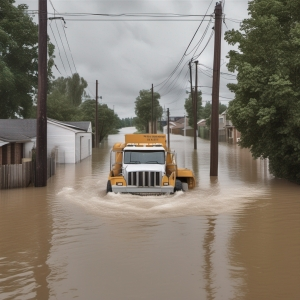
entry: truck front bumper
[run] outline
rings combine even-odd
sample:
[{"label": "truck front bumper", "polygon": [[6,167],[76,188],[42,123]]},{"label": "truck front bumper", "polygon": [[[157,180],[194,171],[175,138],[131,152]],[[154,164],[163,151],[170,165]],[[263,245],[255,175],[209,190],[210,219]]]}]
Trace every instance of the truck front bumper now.
[{"label": "truck front bumper", "polygon": [[112,185],[112,191],[115,193],[124,193],[141,194],[145,193],[146,194],[167,194],[174,193],[174,188],[173,186],[169,186],[149,187],[138,187],[126,186],[122,186]]}]

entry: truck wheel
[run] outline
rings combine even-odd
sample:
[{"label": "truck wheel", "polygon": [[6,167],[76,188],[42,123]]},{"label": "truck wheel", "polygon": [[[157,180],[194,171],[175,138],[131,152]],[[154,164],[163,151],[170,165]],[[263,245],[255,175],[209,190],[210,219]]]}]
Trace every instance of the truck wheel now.
[{"label": "truck wheel", "polygon": [[181,181],[177,179],[175,183],[175,185],[174,192],[178,191],[182,191],[183,190],[182,186],[182,182]]},{"label": "truck wheel", "polygon": [[107,187],[106,192],[109,193],[107,192],[112,192],[112,188],[110,180],[108,180],[107,183]]}]

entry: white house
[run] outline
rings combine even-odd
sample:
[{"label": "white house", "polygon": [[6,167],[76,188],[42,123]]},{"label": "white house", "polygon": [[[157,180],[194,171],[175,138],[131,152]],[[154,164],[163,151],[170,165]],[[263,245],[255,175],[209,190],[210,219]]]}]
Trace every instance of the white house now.
[{"label": "white house", "polygon": [[[47,154],[49,155],[54,151],[57,156],[57,163],[75,163],[79,162],[92,154],[92,129],[91,122],[87,121],[79,122],[63,122],[51,119],[47,119]],[[20,163],[20,159],[25,158],[31,158],[31,151],[36,145],[36,119],[0,119],[0,164]],[[18,150],[16,154],[16,149]]]},{"label": "white house", "polygon": [[91,122],[62,122],[51,119],[48,119],[47,128],[47,134],[48,140],[47,149],[47,153],[51,154],[51,151],[57,151],[57,163],[76,163],[89,156],[92,154],[92,131]]}]

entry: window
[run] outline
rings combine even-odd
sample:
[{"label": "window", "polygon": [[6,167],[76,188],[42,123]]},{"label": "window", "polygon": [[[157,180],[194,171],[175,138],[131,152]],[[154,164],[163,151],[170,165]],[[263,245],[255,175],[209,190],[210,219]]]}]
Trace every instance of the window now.
[{"label": "window", "polygon": [[125,151],[124,156],[124,163],[127,164],[164,164],[165,162],[165,155],[164,151]]}]

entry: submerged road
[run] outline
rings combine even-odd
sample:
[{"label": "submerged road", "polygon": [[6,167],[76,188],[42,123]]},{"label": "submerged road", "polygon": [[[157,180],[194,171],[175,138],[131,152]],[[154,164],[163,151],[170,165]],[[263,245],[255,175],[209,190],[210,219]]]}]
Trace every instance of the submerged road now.
[{"label": "submerged road", "polygon": [[177,300],[222,299],[300,299],[300,186],[275,178],[269,174],[267,160],[253,160],[248,150],[224,143],[219,144],[219,177],[212,180],[209,176],[210,142],[198,138],[198,149],[193,151],[193,138],[171,135],[171,146],[177,153],[178,166],[194,170],[198,187],[186,193],[179,192],[174,195],[141,197],[132,195],[106,194],[106,185],[109,168],[109,150],[115,142],[124,140],[124,133],[132,133],[134,128],[125,128],[117,135],[112,135],[97,149],[93,149],[93,156],[75,165],[58,165],[57,174],[48,180],[48,187],[7,190],[0,190],[0,299],[64,299],[139,300],[168,299]]}]

